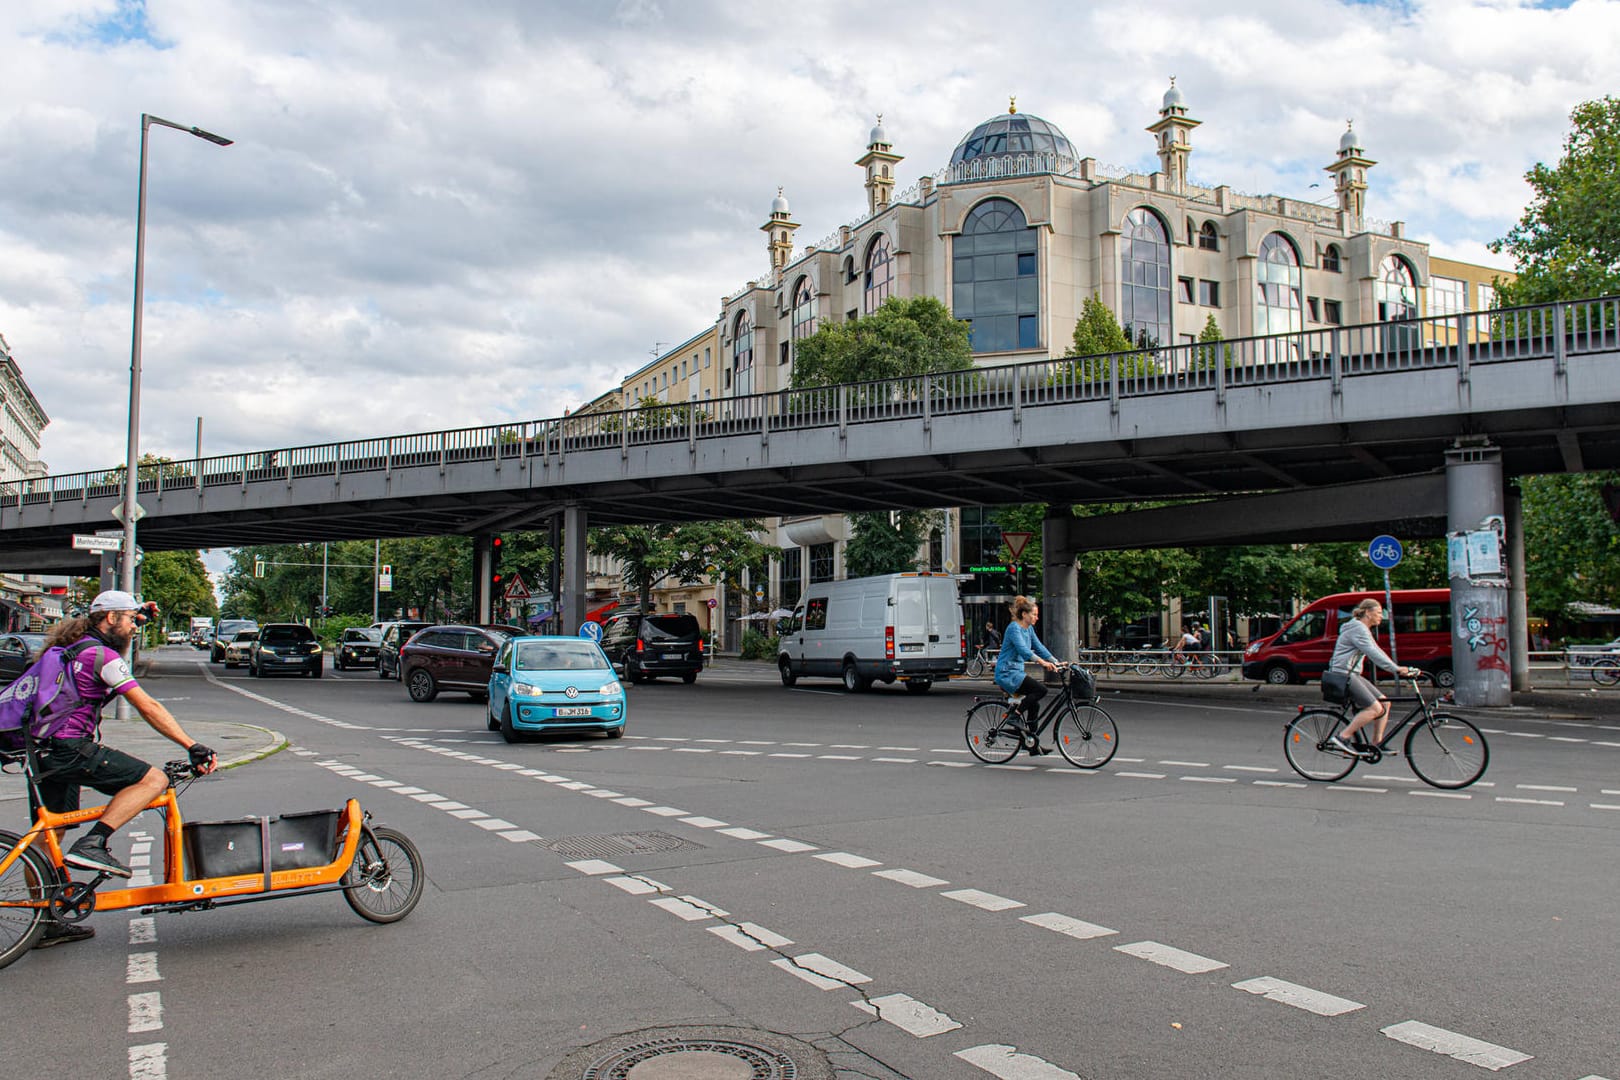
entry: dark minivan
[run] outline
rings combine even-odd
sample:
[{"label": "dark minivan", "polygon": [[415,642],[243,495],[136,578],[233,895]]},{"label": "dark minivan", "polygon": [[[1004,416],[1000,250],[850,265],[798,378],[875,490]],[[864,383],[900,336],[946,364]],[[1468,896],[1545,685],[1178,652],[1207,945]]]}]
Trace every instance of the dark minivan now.
[{"label": "dark minivan", "polygon": [[433,624],[421,621],[395,621],[384,624],[377,652],[377,673],[379,678],[399,680],[401,676],[400,651],[413,635]]},{"label": "dark minivan", "polygon": [[436,625],[428,627],[413,636],[399,654],[401,677],[412,701],[424,703],[433,701],[441,690],[466,691],[477,701],[486,701],[496,651],[511,638],[525,635],[527,631],[511,626]]},{"label": "dark minivan", "polygon": [[694,683],[703,665],[702,632],[695,617],[688,614],[624,612],[613,615],[606,621],[601,644],[611,662],[622,667],[626,681],[633,683],[651,681],[661,676],[678,676],[687,684]]}]

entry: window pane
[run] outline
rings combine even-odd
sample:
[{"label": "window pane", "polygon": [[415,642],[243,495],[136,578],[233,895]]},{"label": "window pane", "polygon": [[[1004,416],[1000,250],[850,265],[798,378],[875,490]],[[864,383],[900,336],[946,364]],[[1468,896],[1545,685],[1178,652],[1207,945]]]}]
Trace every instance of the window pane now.
[{"label": "window pane", "polygon": [[1031,315],[1019,316],[1018,327],[1019,337],[1018,344],[1019,348],[1034,348],[1038,346],[1038,317]]},{"label": "window pane", "polygon": [[1032,276],[1036,274],[1037,270],[1036,258],[1034,254],[1018,254],[1017,259],[1017,272],[1019,276]]}]

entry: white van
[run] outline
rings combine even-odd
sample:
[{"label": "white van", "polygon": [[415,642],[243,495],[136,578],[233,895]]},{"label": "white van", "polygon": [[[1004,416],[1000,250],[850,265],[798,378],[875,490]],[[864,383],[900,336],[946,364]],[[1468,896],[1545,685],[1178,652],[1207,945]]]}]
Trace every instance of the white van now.
[{"label": "white van", "polygon": [[800,676],[840,677],[849,692],[865,691],[875,680],[890,684],[900,679],[910,692],[926,692],[935,680],[963,673],[966,655],[963,616],[956,579],[950,575],[916,572],[818,583],[809,586],[780,635],[779,669],[784,686],[792,687]]}]

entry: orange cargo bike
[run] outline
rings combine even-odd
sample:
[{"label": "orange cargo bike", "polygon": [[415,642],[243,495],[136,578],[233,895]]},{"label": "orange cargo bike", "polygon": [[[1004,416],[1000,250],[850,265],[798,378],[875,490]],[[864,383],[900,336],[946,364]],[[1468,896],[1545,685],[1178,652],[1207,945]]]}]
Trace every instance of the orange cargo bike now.
[{"label": "orange cargo bike", "polygon": [[413,842],[396,830],[373,823],[354,798],[346,801],[344,808],[220,822],[183,823],[176,794],[199,775],[188,761],[170,761],[163,767],[171,785],[147,806],[164,817],[162,877],[157,884],[101,889],[111,875],[66,867],[58,830],[99,820],[105,806],[56,814],[42,808],[32,753],[0,752],[0,766],[25,776],[32,806],[37,808],[34,826],[23,836],[0,830],[0,968],[11,964],[34,946],[50,920],[70,926],[97,912],[138,908],[143,913],[196,911],[279,898],[340,891],[353,910],[368,921],[390,924],[407,916],[418,903],[423,887],[420,856]]}]

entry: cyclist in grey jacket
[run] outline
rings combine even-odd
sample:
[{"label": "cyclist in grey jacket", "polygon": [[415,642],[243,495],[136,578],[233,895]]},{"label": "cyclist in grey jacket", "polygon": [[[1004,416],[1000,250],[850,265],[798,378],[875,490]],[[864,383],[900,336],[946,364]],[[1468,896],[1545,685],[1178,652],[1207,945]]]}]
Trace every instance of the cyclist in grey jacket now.
[{"label": "cyclist in grey jacket", "polygon": [[1376,719],[1374,743],[1382,743],[1388,718],[1389,706],[1387,698],[1359,673],[1363,658],[1371,659],[1379,668],[1403,676],[1416,676],[1420,669],[1400,666],[1377,645],[1372,631],[1385,619],[1384,609],[1379,601],[1369,598],[1358,603],[1340,630],[1328,669],[1348,674],[1348,690],[1350,701],[1358,711],[1342,733],[1332,735],[1329,741],[1342,751],[1353,756],[1359,756],[1350,744],[1351,736]]}]

